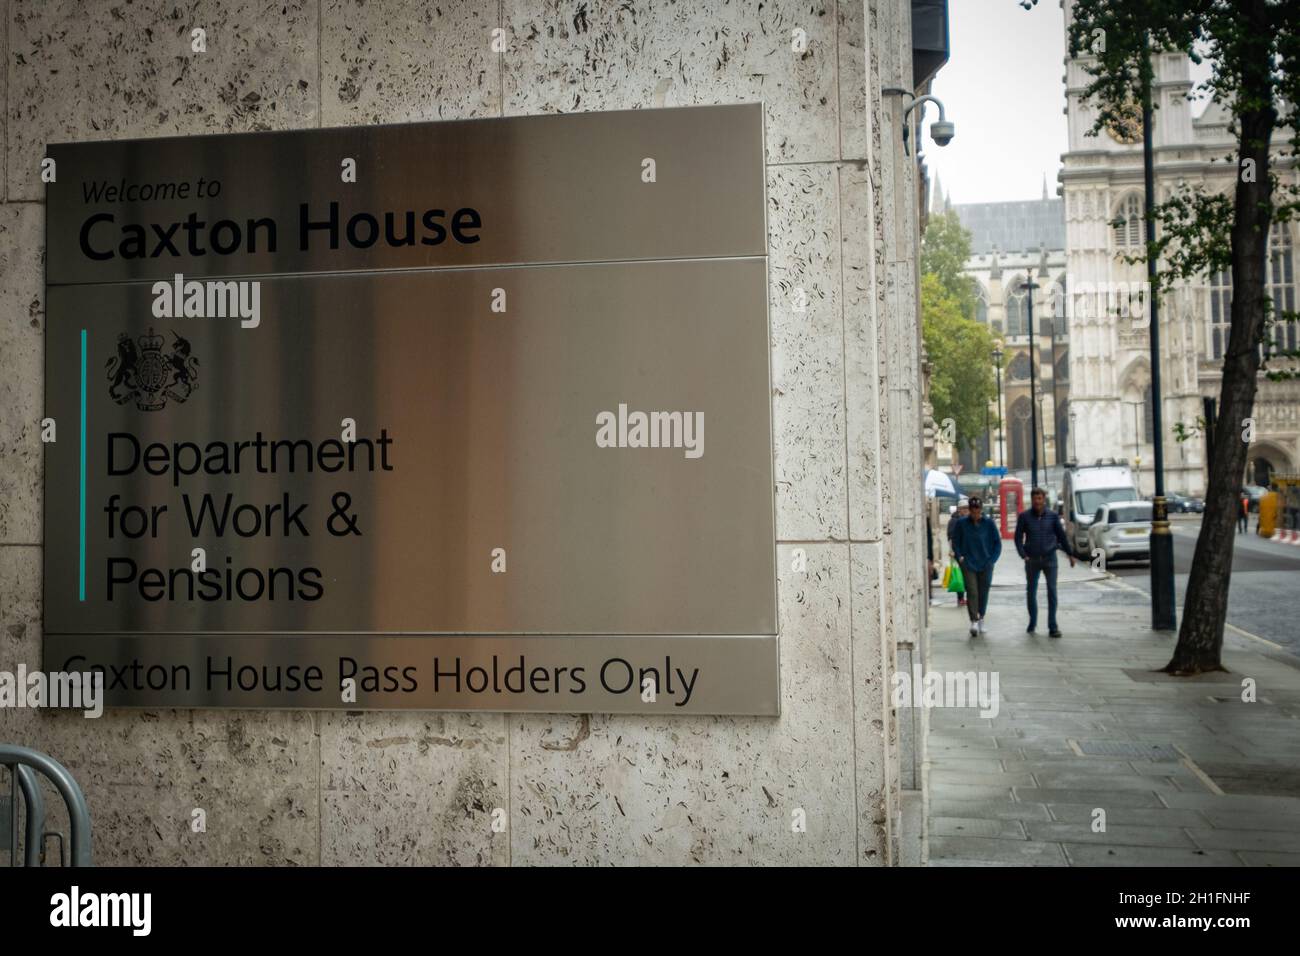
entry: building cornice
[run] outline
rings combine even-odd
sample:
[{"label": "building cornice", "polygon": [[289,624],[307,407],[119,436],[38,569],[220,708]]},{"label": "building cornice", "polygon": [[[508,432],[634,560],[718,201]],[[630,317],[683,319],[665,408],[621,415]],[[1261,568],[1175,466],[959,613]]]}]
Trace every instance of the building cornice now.
[{"label": "building cornice", "polygon": [[[1114,181],[1142,183],[1144,179],[1142,167],[1120,167],[1098,165],[1069,169],[1062,169],[1058,174],[1058,181],[1063,182],[1085,179],[1101,179],[1109,182]],[[1197,175],[1207,172],[1204,164],[1191,162],[1166,164],[1156,167],[1157,180],[1163,180],[1178,175]],[[1230,180],[1234,178],[1230,167],[1218,167],[1225,174],[1224,178]]]}]

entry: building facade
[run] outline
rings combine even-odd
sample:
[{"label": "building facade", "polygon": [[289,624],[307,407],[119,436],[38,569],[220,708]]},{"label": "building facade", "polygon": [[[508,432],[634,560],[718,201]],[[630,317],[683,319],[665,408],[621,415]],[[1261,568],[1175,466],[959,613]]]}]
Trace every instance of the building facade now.
[{"label": "building facade", "polygon": [[[1140,487],[1145,494],[1153,491],[1152,375],[1149,326],[1144,305],[1146,266],[1123,258],[1141,251],[1145,241],[1142,131],[1139,124],[1088,136],[1096,116],[1096,108],[1080,99],[1089,80],[1083,59],[1066,63],[1069,144],[1060,178],[1066,225],[1066,267],[1070,340],[1071,413],[1075,456],[1083,461],[1116,456],[1140,462]],[[1217,402],[1230,317],[1231,281],[1226,273],[1181,283],[1159,302],[1164,465],[1167,490],[1202,495],[1207,480],[1204,436],[1196,431],[1209,399]],[[1229,157],[1237,152],[1229,114],[1219,103],[1210,103],[1198,117],[1188,96],[1193,87],[1188,57],[1177,52],[1156,55],[1154,148],[1157,202],[1184,186],[1231,192],[1236,175]],[[1271,471],[1300,471],[1300,381],[1270,381],[1261,372],[1246,480],[1263,484]],[[1296,223],[1275,223],[1270,238],[1267,287],[1277,309],[1296,309],[1295,263]],[[1300,333],[1292,322],[1276,326],[1273,333],[1280,348],[1296,349]],[[1285,181],[1296,182],[1294,159],[1283,159],[1275,170]],[[1177,441],[1175,429],[1181,423],[1194,437]]]},{"label": "building facade", "polygon": [[[1061,464],[1069,455],[1069,331],[1062,312],[1066,267],[1065,234],[1061,200],[1047,197],[1045,184],[1041,200],[964,204],[952,206],[971,236],[971,254],[964,271],[976,281],[975,320],[989,327],[1000,352],[989,361],[1000,366],[1001,394],[990,406],[986,432],[962,460],[967,469],[977,469],[987,462],[1015,471],[1031,469],[1036,433],[1038,468]],[[1033,319],[1033,343],[1030,338],[1030,315]]]},{"label": "building facade", "polygon": [[[0,740],[42,749],[69,767],[88,794],[98,862],[132,864],[889,864],[920,860],[922,727],[901,719],[891,700],[891,674],[923,656],[927,608],[921,442],[917,157],[903,147],[904,108],[933,70],[933,44],[914,63],[913,8],[930,18],[942,5],[895,0],[713,5],[456,1],[223,3],[199,22],[156,0],[123,6],[0,0],[0,30],[7,55],[0,224],[0,669],[39,668],[42,637],[42,455],[45,207],[41,168],[46,143],[739,102],[764,102],[781,702],[780,718],[421,712],[111,710],[95,721],[67,712],[0,709]],[[205,831],[191,828],[195,808],[205,811]],[[207,37],[203,52],[191,45],[196,28]]]}]

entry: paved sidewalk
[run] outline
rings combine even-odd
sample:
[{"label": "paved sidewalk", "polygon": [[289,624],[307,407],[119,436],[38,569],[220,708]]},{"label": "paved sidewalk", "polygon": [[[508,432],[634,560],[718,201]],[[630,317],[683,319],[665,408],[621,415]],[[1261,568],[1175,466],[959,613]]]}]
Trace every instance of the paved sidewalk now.
[{"label": "paved sidewalk", "polygon": [[[1047,638],[1045,596],[1040,587],[1039,634],[1029,636],[1019,565],[1012,550],[992,590],[985,636],[969,638],[966,615],[949,594],[932,610],[932,672],[998,672],[1001,706],[996,717],[980,718],[976,709],[934,708],[928,716],[929,865],[1160,865],[1227,866],[1300,865],[1300,661],[1268,644],[1229,634],[1223,660],[1231,672],[1181,680],[1154,672],[1168,661],[1177,636],[1151,632],[1148,599],[1114,578],[1096,575],[1086,565],[1062,570],[1061,640]],[[1242,703],[1242,680],[1255,680],[1257,703]],[[1105,832],[1093,832],[1097,809],[1105,812]]]}]

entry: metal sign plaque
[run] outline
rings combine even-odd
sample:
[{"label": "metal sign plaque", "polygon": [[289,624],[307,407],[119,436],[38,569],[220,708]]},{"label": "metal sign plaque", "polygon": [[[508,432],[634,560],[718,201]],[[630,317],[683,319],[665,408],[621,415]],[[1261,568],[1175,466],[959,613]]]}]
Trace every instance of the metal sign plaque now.
[{"label": "metal sign plaque", "polygon": [[761,106],[701,107],[60,145],[48,149],[59,179],[47,189],[49,284],[166,278],[177,272],[193,277],[389,269],[766,255]]},{"label": "metal sign plaque", "polygon": [[46,414],[58,424],[57,440],[45,445],[45,669],[104,672],[109,705],[777,714],[779,697],[761,108],[752,105],[54,146],[57,180],[48,187]]}]

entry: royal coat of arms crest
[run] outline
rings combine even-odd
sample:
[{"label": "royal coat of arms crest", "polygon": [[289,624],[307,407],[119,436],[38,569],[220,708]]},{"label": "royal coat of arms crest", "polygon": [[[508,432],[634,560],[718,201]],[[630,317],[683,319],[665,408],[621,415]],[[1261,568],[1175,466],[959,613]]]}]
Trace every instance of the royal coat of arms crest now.
[{"label": "royal coat of arms crest", "polygon": [[116,355],[106,362],[107,376],[110,382],[109,394],[117,404],[125,404],[133,400],[141,411],[155,411],[165,407],[167,399],[183,403],[197,386],[198,359],[192,355],[190,343],[172,331],[173,343],[169,354],[164,354],[165,338],[151,330],[134,340],[126,332],[119,335]]}]

